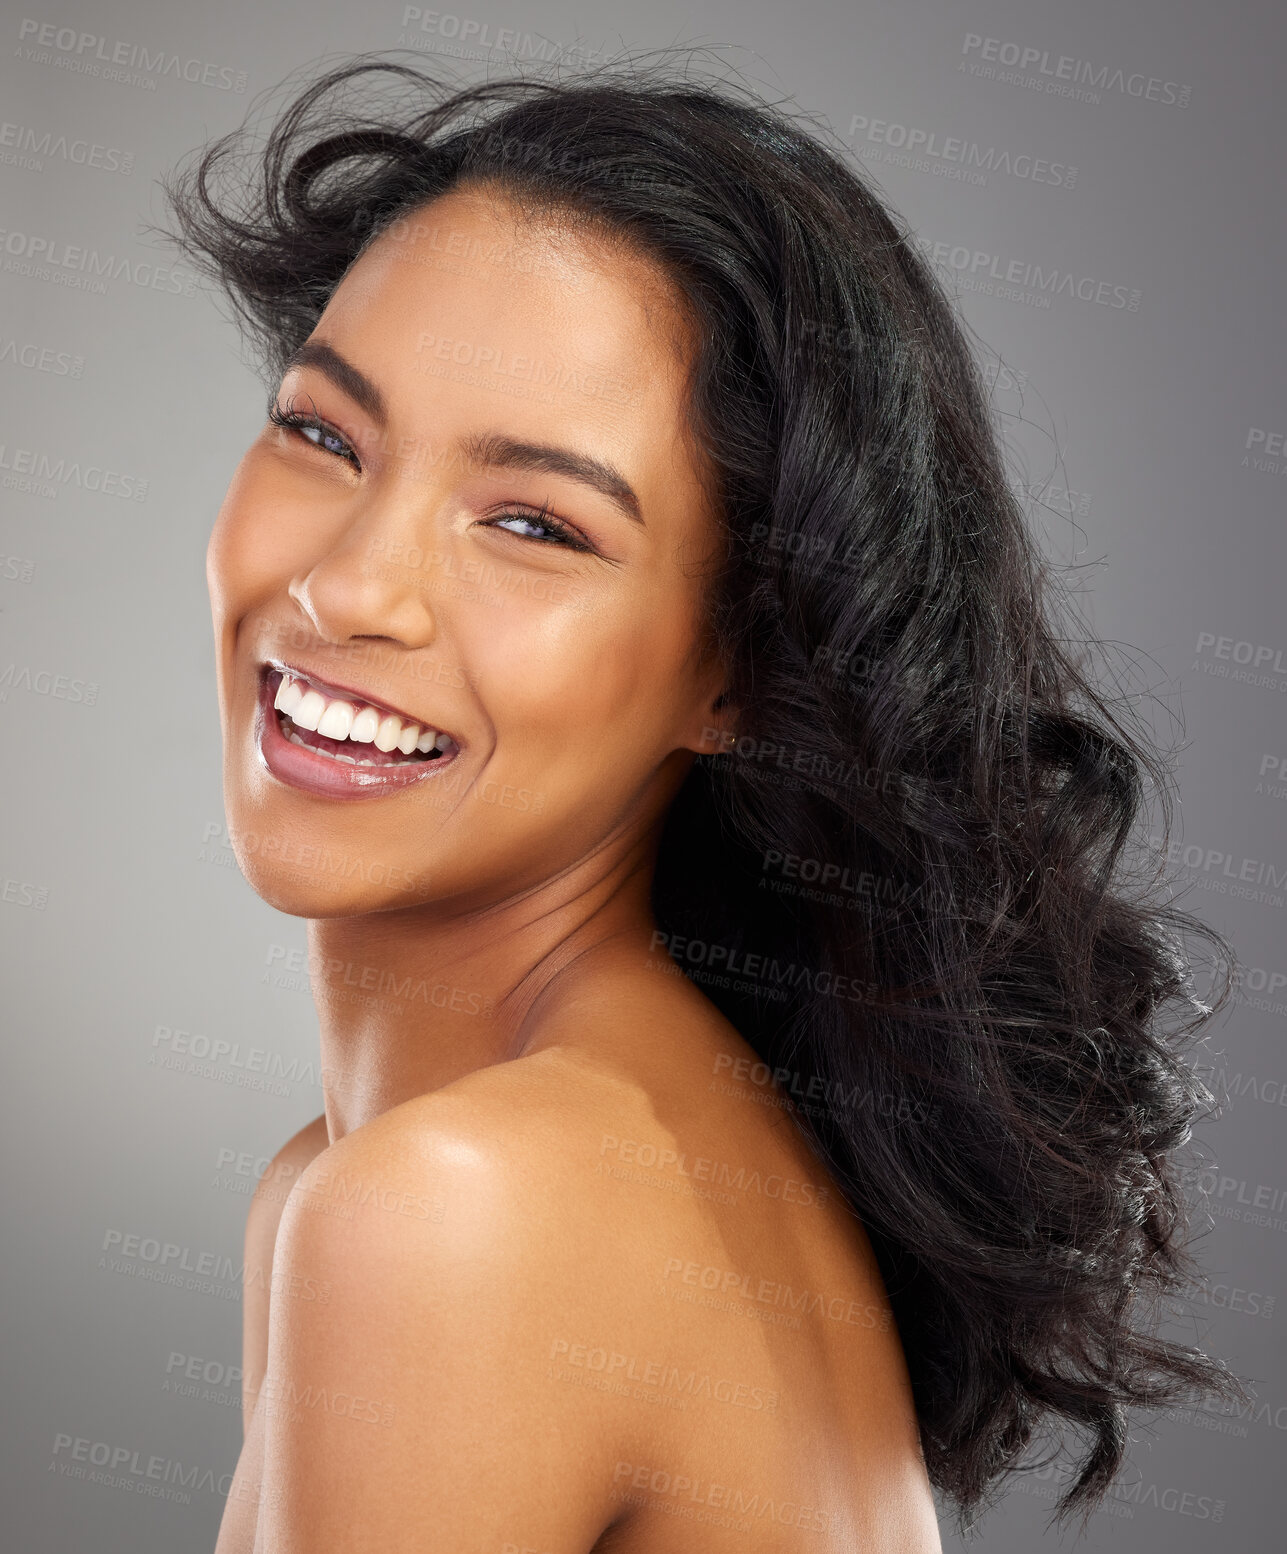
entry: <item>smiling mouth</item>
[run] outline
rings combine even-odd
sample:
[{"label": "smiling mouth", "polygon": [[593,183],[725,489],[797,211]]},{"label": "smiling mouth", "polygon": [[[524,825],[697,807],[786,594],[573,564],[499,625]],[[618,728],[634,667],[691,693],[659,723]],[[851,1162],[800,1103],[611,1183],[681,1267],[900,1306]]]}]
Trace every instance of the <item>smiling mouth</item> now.
[{"label": "smiling mouth", "polygon": [[343,693],[283,665],[271,663],[264,668],[272,709],[282,736],[292,744],[342,765],[376,769],[419,767],[448,762],[460,749],[451,734],[348,693]]}]

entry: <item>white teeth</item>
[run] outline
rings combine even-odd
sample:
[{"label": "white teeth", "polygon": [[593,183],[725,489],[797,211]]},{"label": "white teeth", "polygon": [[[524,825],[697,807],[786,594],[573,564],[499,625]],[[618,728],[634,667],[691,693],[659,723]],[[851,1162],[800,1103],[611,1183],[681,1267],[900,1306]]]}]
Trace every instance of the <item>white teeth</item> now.
[{"label": "white teeth", "polygon": [[353,742],[369,743],[374,740],[381,718],[374,708],[367,706],[357,712],[347,736]]},{"label": "white teeth", "polygon": [[287,736],[290,741],[303,749],[309,750],[313,754],[342,763],[374,769],[386,770],[391,766],[407,764],[424,764],[401,761],[397,762],[380,762],[339,752],[326,752],[305,742],[292,730]]},{"label": "white teeth", "polygon": [[375,769],[388,769],[390,765],[421,764],[404,762],[380,763],[364,758],[355,757],[341,752],[327,752],[308,744],[292,731],[287,736],[290,741],[301,748],[335,761]]},{"label": "white teeth", "polygon": [[335,700],[327,703],[325,710],[317,726],[317,733],[339,740],[347,739],[357,710],[349,701]]},{"label": "white teeth", "polygon": [[311,689],[306,692],[297,708],[290,716],[297,726],[315,732],[326,705],[326,700],[316,691]]},{"label": "white teeth", "polygon": [[274,704],[275,708],[290,716],[303,700],[304,694],[302,686],[296,681],[284,675],[278,688]]},{"label": "white teeth", "polygon": [[[435,751],[443,753],[455,748],[451,736],[394,714],[383,713],[374,707],[339,698],[328,698],[299,679],[283,673],[274,698],[274,706],[288,721],[288,737],[303,748],[316,749],[297,738],[291,724],[300,729],[316,732],[333,740],[373,745],[386,755],[396,750],[409,757],[415,752],[432,758]],[[348,764],[375,766],[382,764],[356,756],[335,752],[332,757]]]},{"label": "white teeth", "polygon": [[392,751],[397,745],[402,726],[401,720],[397,715],[388,714],[380,722],[374,739],[375,747],[387,753]]}]

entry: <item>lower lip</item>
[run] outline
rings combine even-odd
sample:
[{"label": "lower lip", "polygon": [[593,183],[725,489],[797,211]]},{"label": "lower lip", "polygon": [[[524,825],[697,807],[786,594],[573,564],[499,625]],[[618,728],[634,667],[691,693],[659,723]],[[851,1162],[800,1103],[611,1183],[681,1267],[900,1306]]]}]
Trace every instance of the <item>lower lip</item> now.
[{"label": "lower lip", "polygon": [[434,778],[458,759],[458,749],[432,760],[377,767],[350,765],[293,743],[283,734],[274,701],[278,676],[270,674],[261,677],[254,737],[261,762],[274,777],[292,787],[326,798],[345,799],[381,796]]}]

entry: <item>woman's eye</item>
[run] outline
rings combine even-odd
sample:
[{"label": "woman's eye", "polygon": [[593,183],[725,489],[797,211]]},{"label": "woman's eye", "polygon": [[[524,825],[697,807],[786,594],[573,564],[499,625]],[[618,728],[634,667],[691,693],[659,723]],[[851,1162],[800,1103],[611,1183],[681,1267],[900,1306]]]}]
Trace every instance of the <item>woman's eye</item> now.
[{"label": "woman's eye", "polygon": [[346,457],[348,446],[344,439],[323,426],[305,423],[299,428],[303,435],[327,451]]},{"label": "woman's eye", "polygon": [[[589,551],[593,549],[572,528],[546,511],[536,513],[504,513],[485,521],[486,526],[502,527],[507,532],[545,544],[558,544],[574,550]],[[515,528],[504,528],[508,525],[519,525]]]},{"label": "woman's eye", "polygon": [[343,459],[360,470],[361,466],[354,451],[348,441],[333,427],[316,415],[298,412],[289,406],[283,409],[273,403],[269,410],[269,419],[274,425],[296,431],[321,450]]}]

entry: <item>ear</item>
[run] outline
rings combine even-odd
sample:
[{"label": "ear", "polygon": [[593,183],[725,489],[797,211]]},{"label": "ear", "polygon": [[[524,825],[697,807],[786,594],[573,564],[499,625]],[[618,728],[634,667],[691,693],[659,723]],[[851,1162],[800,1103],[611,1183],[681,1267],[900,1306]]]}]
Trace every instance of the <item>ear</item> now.
[{"label": "ear", "polygon": [[739,723],[738,709],[733,707],[726,689],[720,688],[702,702],[682,741],[682,747],[703,755],[730,754],[735,744]]}]

